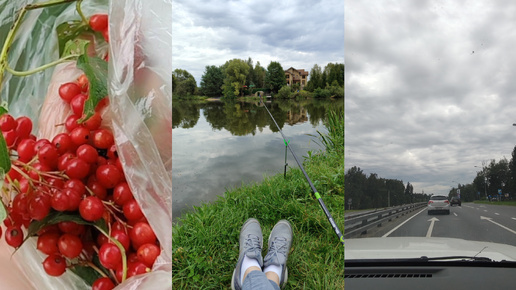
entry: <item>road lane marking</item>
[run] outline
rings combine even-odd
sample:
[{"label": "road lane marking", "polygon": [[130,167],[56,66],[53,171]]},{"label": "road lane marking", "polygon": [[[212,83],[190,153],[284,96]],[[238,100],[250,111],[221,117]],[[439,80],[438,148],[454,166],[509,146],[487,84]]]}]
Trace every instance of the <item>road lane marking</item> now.
[{"label": "road lane marking", "polygon": [[516,220],[516,218],[512,217],[513,220]]},{"label": "road lane marking", "polygon": [[492,223],[501,227],[507,230],[508,231],[513,233],[516,234],[516,231],[513,230],[498,223],[492,220],[492,218],[481,216],[480,215],[480,219],[483,220],[487,220]]},{"label": "road lane marking", "polygon": [[399,228],[411,219],[419,214],[424,211],[428,209],[427,208],[423,208],[422,210],[409,218],[393,229],[387,233],[382,236],[382,237],[386,237],[393,233],[393,232]]},{"label": "road lane marking", "polygon": [[489,212],[486,210],[484,210],[484,212]]},{"label": "road lane marking", "polygon": [[456,216],[459,216],[455,213],[452,213]]},{"label": "road lane marking", "polygon": [[426,236],[427,238],[432,236],[431,235],[433,230],[434,224],[437,220],[438,221],[440,220],[434,217],[432,217],[432,218],[427,221],[430,221],[431,222],[428,230]]},{"label": "road lane marking", "polygon": [[499,213],[495,213],[495,215],[499,215]]}]

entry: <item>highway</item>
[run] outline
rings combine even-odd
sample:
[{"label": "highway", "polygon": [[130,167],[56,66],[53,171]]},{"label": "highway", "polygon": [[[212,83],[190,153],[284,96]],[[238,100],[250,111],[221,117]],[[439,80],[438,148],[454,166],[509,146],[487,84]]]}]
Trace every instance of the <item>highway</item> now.
[{"label": "highway", "polygon": [[479,241],[484,241],[507,244],[516,246],[516,207],[485,204],[463,203],[462,206],[454,206],[450,208],[450,215],[444,214],[436,214],[428,215],[426,207],[417,211],[402,220],[385,225],[382,229],[374,232],[368,237],[400,237],[404,236],[427,237],[445,237]]}]

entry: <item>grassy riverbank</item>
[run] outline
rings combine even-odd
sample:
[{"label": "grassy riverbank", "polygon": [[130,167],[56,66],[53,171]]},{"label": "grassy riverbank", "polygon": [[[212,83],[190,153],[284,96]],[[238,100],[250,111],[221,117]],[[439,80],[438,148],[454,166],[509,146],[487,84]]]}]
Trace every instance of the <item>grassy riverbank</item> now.
[{"label": "grassy riverbank", "polygon": [[[344,250],[327,219],[314,197],[308,184],[301,171],[296,167],[288,171],[286,180],[281,174],[266,178],[260,183],[245,184],[238,188],[228,191],[216,201],[196,208],[194,212],[183,215],[180,219],[180,225],[173,225],[173,289],[226,289],[230,287],[233,270],[239,254],[239,234],[242,224],[250,217],[257,218],[261,223],[264,239],[263,255],[266,254],[268,237],[273,226],[279,219],[288,219],[293,226],[294,238],[288,261],[289,276],[286,289],[344,289]],[[304,167],[319,192],[341,231],[344,231],[344,128],[343,112],[338,114],[332,114],[327,125],[330,131],[328,150],[324,153],[314,155],[304,163]]]}]

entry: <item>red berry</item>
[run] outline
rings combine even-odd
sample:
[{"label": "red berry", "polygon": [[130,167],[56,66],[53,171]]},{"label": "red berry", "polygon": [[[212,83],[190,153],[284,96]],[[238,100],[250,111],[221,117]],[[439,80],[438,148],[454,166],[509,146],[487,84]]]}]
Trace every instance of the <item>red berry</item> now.
[{"label": "red berry", "polygon": [[85,178],[88,174],[90,169],[90,165],[83,160],[78,158],[76,158],[69,160],[66,164],[65,170],[65,174],[69,177],[73,179],[81,179]]},{"label": "red berry", "polygon": [[123,212],[125,217],[130,221],[135,221],[139,220],[144,217],[144,216],[140,208],[140,207],[135,199],[126,202],[123,206]]},{"label": "red berry", "polygon": [[106,129],[98,129],[100,130],[96,130],[93,134],[93,144],[96,148],[103,149],[107,149],[111,147],[114,143],[114,138],[112,133]]},{"label": "red berry", "polygon": [[43,253],[49,255],[53,253],[57,253],[59,251],[57,243],[59,239],[60,235],[59,233],[54,231],[55,232],[48,232],[38,236],[37,245],[37,249]]},{"label": "red berry", "polygon": [[82,125],[90,130],[97,130],[100,126],[102,122],[102,119],[100,113],[94,113],[89,119],[82,123]]},{"label": "red berry", "polygon": [[70,234],[78,236],[83,233],[85,232],[86,228],[84,225],[75,223],[76,222],[70,221],[62,221],[57,224],[58,228],[61,232]]},{"label": "red berry", "polygon": [[127,202],[133,199],[134,199],[133,195],[127,182],[121,182],[114,188],[113,193],[113,199],[116,204],[120,206],[122,206]]},{"label": "red berry", "polygon": [[92,30],[100,32],[108,28],[108,15],[106,14],[95,14],[90,17],[89,24],[92,29]]},{"label": "red berry", "polygon": [[156,237],[153,230],[152,229],[148,223],[142,222],[137,222],[133,227],[129,233],[133,248],[136,250],[142,245],[148,243],[156,243]]},{"label": "red berry", "polygon": [[81,93],[81,89],[76,83],[70,82],[69,83],[65,83],[60,86],[59,89],[59,95],[65,102],[70,103],[72,99],[76,96]]},{"label": "red berry", "polygon": [[7,147],[11,148],[12,147],[15,145],[17,138],[17,133],[14,131],[16,130],[11,130],[7,131],[2,131],[2,134],[6,142]]},{"label": "red berry", "polygon": [[106,165],[102,165],[97,168],[96,173],[96,177],[99,182],[106,188],[108,189],[113,188],[118,184],[121,178],[121,174],[117,167],[113,165],[107,164]]},{"label": "red berry", "polygon": [[85,101],[86,101],[88,97],[82,93],[77,95],[70,101],[70,106],[74,114],[75,115],[81,117],[83,114]]},{"label": "red berry", "polygon": [[17,147],[18,156],[20,161],[24,162],[28,162],[29,161],[33,158],[36,153],[34,149],[35,141],[31,139],[24,139],[22,140],[21,140]]},{"label": "red berry", "polygon": [[77,80],[77,84],[78,84],[82,91],[83,92],[87,92],[89,89],[89,82],[85,74],[82,74]]},{"label": "red berry", "polygon": [[127,274],[127,278],[141,274],[143,274],[149,272],[150,270],[144,263],[137,261],[139,262],[129,263],[128,268]]},{"label": "red berry", "polygon": [[7,114],[4,114],[0,116],[0,130],[4,132],[7,131],[13,130],[15,129],[17,124],[16,121],[11,115]]},{"label": "red berry", "polygon": [[92,146],[88,144],[84,144],[82,145],[81,145],[77,148],[76,153],[77,157],[81,159],[90,164],[95,162],[97,161],[98,153],[96,149]]},{"label": "red berry", "polygon": [[52,143],[58,151],[59,154],[61,155],[65,153],[70,152],[75,148],[75,145],[72,140],[69,134],[65,133],[60,133],[53,138]]},{"label": "red berry", "polygon": [[99,258],[100,262],[105,268],[110,269],[116,269],[116,268],[122,261],[122,256],[120,250],[115,244],[111,243],[107,242],[109,243],[105,243],[100,247],[99,252]]},{"label": "red berry", "polygon": [[51,200],[51,207],[57,211],[65,211],[69,209],[69,198],[66,193],[61,190],[59,190],[53,193]]},{"label": "red berry", "polygon": [[48,256],[43,262],[43,267],[46,273],[51,276],[59,276],[63,274],[65,272],[66,268],[66,259],[61,256],[61,255],[57,253],[53,253]]},{"label": "red berry", "polygon": [[125,231],[121,230],[116,230],[112,229],[111,236],[115,239],[119,241],[125,249],[127,251],[129,250],[130,244],[130,240],[129,236]]},{"label": "red berry", "polygon": [[78,256],[81,252],[83,248],[82,242],[80,238],[78,236],[66,233],[65,233],[59,238],[58,243],[58,248],[60,253],[64,256],[72,259]]},{"label": "red berry", "polygon": [[13,226],[7,227],[5,235],[5,239],[8,245],[15,248],[19,247],[22,244],[23,240],[23,233],[19,225],[15,225]]},{"label": "red berry", "polygon": [[18,137],[19,140],[23,139],[28,138],[31,133],[33,125],[31,119],[27,117],[23,116],[16,119],[16,121],[17,125],[15,131]]},{"label": "red berry", "polygon": [[94,196],[88,196],[81,201],[79,207],[79,212],[81,216],[84,219],[88,221],[92,221],[92,222],[100,219],[103,215],[105,210],[102,201],[98,197]]},{"label": "red berry", "polygon": [[73,143],[77,146],[79,146],[88,142],[90,138],[90,132],[87,128],[80,126],[75,127],[70,133],[70,136]]},{"label": "red berry", "polygon": [[27,210],[31,218],[37,221],[39,221],[46,217],[49,213],[51,208],[51,201],[49,196],[43,193],[39,193],[31,199],[30,200],[28,204]]},{"label": "red berry", "polygon": [[160,253],[160,249],[156,244],[148,243],[140,246],[137,251],[138,260],[142,262],[148,267],[152,267],[156,259],[159,255]]},{"label": "red berry", "polygon": [[52,169],[56,169],[57,168],[59,153],[56,147],[52,144],[46,144],[39,149],[37,153],[39,162],[42,164],[47,166]]},{"label": "red berry", "polygon": [[102,277],[95,280],[95,281],[92,286],[92,290],[110,290],[114,288],[115,286],[113,282],[107,277]]},{"label": "red berry", "polygon": [[80,125],[76,122],[78,121],[80,117],[72,114],[73,115],[68,116],[65,122],[65,127],[68,132],[70,132],[74,129]]}]

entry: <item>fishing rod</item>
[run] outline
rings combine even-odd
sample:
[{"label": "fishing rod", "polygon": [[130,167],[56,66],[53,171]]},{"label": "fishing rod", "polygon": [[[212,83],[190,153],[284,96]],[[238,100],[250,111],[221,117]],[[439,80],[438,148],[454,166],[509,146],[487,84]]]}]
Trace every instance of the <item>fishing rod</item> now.
[{"label": "fishing rod", "polygon": [[331,214],[326,207],[320,195],[307,174],[302,165],[299,161],[297,157],[286,138],[276,121],[272,115],[263,101],[262,96],[260,96],[260,100],[263,105],[274,122],[276,126],[281,134],[286,145],[292,154],[296,162],[302,171],[310,186],[313,192],[325,214],[327,218],[338,237],[340,242],[344,247],[344,237],[338,227],[333,218]]}]

